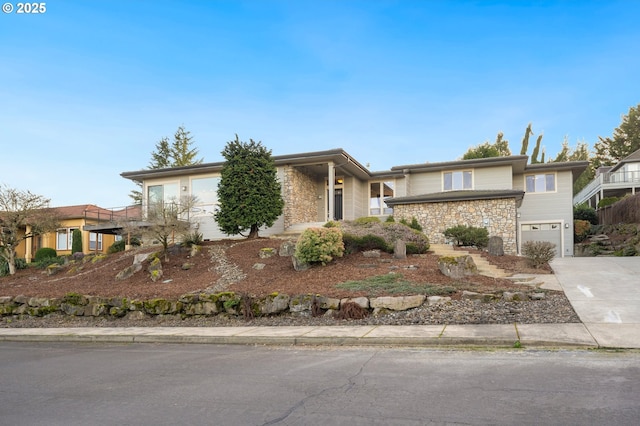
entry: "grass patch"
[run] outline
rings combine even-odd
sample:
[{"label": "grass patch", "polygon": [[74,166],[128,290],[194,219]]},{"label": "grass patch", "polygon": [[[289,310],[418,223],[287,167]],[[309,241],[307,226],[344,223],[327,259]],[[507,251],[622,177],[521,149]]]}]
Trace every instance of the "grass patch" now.
[{"label": "grass patch", "polygon": [[386,274],[365,278],[367,279],[355,281],[347,281],[336,285],[336,288],[346,290],[357,292],[366,292],[370,295],[393,294],[424,294],[428,296],[441,295],[448,295],[457,291],[454,287],[429,284],[422,284],[409,282],[400,274]]}]

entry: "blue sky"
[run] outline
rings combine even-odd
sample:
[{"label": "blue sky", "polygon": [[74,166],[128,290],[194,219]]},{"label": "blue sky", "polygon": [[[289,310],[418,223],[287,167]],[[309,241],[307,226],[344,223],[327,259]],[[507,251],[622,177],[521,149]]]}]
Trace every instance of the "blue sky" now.
[{"label": "blue sky", "polygon": [[610,136],[630,107],[640,104],[640,1],[632,1],[280,1],[47,1],[45,14],[0,14],[0,183],[50,198],[53,206],[91,203],[106,207],[127,206],[133,183],[120,177],[121,172],[147,168],[156,143],[184,124],[205,162],[222,161],[221,150],[237,133],[241,140],[259,140],[276,155],[342,148],[375,172],[397,165],[456,160],[474,145],[493,140],[501,130],[517,155],[525,128],[531,121],[535,137],[542,133],[547,157],[557,154],[566,136],[571,146],[582,140],[592,148],[599,136]]}]

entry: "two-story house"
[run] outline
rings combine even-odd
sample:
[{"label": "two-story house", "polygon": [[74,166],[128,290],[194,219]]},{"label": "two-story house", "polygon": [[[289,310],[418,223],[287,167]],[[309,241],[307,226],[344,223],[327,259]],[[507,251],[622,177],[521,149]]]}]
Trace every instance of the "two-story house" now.
[{"label": "two-story house", "polygon": [[[329,220],[351,220],[364,216],[377,216],[383,220],[391,214],[396,220],[416,217],[432,243],[445,243],[443,232],[446,228],[460,224],[487,228],[490,235],[503,237],[506,253],[518,254],[523,241],[544,240],[556,243],[558,256],[573,256],[572,183],[587,166],[587,162],[550,163],[527,165],[528,156],[515,156],[398,166],[386,171],[371,172],[342,149],[273,156],[285,203],[283,214],[271,228],[261,230],[261,236],[280,234],[287,230],[325,223]],[[223,162],[172,168],[123,172],[122,177],[143,183],[143,209],[149,200],[177,200],[183,195],[196,196],[197,202],[190,217],[206,240],[226,237],[218,228],[213,217],[217,204],[217,189]]]}]

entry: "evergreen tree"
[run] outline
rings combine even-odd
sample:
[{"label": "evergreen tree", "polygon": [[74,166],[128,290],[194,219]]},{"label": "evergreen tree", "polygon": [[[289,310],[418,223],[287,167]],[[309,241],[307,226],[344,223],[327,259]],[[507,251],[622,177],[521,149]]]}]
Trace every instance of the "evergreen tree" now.
[{"label": "evergreen tree", "polygon": [[191,148],[193,141],[189,131],[185,130],[184,126],[180,126],[174,134],[174,140],[171,146],[170,153],[169,153],[171,160],[170,167],[177,167],[193,165],[202,163],[203,159],[196,159],[198,152],[198,148]]},{"label": "evergreen tree", "polygon": [[[180,126],[175,133],[172,144],[167,137],[162,138],[156,145],[154,150],[151,154],[151,160],[147,169],[156,169],[185,166],[203,163],[203,158],[195,159],[198,154],[198,149],[191,147],[193,143],[193,137],[190,136],[190,132],[185,130],[184,126]],[[142,204],[143,195],[140,190],[132,190],[128,196],[137,204]],[[141,189],[142,185],[139,181],[135,184]]]},{"label": "evergreen tree", "polygon": [[542,161],[538,161],[538,156],[540,151],[541,143],[543,136],[544,135],[540,134],[537,139],[536,142],[531,158],[531,164],[542,163],[544,162],[544,152],[543,154]]},{"label": "evergreen tree", "polygon": [[532,125],[533,124],[529,123],[526,129],[525,134],[523,138],[521,150],[520,155],[527,155],[529,139],[530,135],[533,134],[532,129]]},{"label": "evergreen tree", "polygon": [[260,226],[272,226],[278,216],[282,214],[284,203],[281,194],[281,188],[277,178],[275,165],[270,152],[260,142],[256,142],[251,139],[249,143],[240,141],[236,134],[236,139],[228,142],[222,154],[226,161],[221,171],[221,178],[218,188],[219,209],[214,215],[220,229],[228,235],[238,235],[249,230],[248,238],[257,238]]},{"label": "evergreen tree", "polygon": [[80,230],[78,229],[74,229],[72,235],[72,254],[73,254],[77,252],[83,253],[82,242],[82,234]]},{"label": "evergreen tree", "polygon": [[151,160],[148,167],[150,169],[158,169],[171,167],[171,158],[172,156],[168,138],[164,137],[156,145],[156,149],[151,154]]},{"label": "evergreen tree", "polygon": [[613,136],[605,138],[599,137],[599,141],[594,146],[596,152],[595,159],[596,167],[603,165],[611,165],[615,164],[632,153],[640,149],[640,104],[635,107],[631,107],[628,114],[622,117],[622,122],[618,128],[614,129]]},{"label": "evergreen tree", "polygon": [[471,148],[462,156],[464,160],[470,159],[487,158],[505,156],[510,156],[511,152],[508,145],[508,141],[503,139],[503,133],[499,132],[494,144],[489,143],[488,141],[484,143]]}]

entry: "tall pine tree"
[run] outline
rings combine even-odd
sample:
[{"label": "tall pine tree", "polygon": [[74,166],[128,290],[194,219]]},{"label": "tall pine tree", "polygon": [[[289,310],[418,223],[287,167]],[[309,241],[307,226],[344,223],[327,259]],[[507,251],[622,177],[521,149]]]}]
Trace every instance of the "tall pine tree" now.
[{"label": "tall pine tree", "polygon": [[628,114],[622,117],[622,122],[618,128],[614,129],[612,137],[603,138],[599,136],[599,140],[594,146],[596,152],[595,159],[596,167],[603,165],[613,165],[634,152],[640,149],[640,103],[635,107],[631,107]]}]

